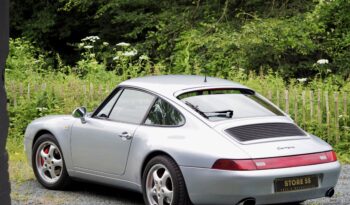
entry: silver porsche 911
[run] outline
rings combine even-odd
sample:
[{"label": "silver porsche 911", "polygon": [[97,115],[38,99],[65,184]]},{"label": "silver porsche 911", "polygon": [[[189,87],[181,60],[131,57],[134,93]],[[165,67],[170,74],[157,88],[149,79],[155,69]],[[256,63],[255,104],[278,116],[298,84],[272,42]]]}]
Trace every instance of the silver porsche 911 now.
[{"label": "silver porsche 911", "polygon": [[201,76],[169,75],[135,78],[121,83],[94,112],[88,114],[84,107],[77,108],[72,115],[52,116],[43,117],[30,123],[25,134],[25,149],[37,180],[45,187],[51,189],[62,189],[68,186],[71,179],[81,179],[125,188],[142,192],[146,205],[187,205],[191,204],[234,205],[271,204],[293,202],[298,203],[309,199],[332,196],[340,173],[340,165],[331,146],[317,137],[299,128],[288,115],[256,92],[242,85],[218,78],[205,78]]}]

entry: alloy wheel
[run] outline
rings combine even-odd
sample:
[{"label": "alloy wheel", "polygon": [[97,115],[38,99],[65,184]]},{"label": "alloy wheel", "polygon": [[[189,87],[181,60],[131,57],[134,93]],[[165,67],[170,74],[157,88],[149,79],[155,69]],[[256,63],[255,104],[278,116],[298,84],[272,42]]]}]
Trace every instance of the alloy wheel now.
[{"label": "alloy wheel", "polygon": [[169,171],[164,165],[160,164],[155,164],[149,171],[147,175],[146,184],[146,188],[147,196],[149,204],[154,205],[171,205],[173,200],[173,181],[171,175]]},{"label": "alloy wheel", "polygon": [[41,143],[38,148],[36,152],[36,168],[38,173],[42,179],[43,180],[47,183],[52,184],[57,182],[60,178],[62,174],[63,170],[63,160],[61,152],[58,147],[58,146],[54,144],[55,143],[48,141],[44,141],[46,142]]}]

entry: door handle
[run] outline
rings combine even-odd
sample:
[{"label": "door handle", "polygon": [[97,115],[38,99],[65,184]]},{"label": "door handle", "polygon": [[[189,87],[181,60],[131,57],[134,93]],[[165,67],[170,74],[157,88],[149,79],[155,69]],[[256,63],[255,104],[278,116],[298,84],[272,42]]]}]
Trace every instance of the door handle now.
[{"label": "door handle", "polygon": [[129,140],[133,137],[127,132],[121,132],[123,133],[119,134],[119,137],[123,139],[124,140]]}]

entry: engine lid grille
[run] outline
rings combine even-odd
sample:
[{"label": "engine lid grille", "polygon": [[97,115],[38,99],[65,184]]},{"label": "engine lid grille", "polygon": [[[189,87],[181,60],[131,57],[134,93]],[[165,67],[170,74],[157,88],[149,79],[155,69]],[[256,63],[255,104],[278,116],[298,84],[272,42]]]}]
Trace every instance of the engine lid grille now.
[{"label": "engine lid grille", "polygon": [[306,135],[299,127],[294,124],[288,123],[261,123],[263,124],[258,124],[246,125],[230,128],[225,130],[226,132],[236,139],[240,141],[247,141],[263,139],[272,138],[282,137],[299,136],[306,136]]}]

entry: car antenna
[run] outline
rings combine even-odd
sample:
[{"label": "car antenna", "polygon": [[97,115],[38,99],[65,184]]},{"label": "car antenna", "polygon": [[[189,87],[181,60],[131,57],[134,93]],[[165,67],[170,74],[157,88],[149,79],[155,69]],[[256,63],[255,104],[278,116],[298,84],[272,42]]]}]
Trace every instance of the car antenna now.
[{"label": "car antenna", "polygon": [[207,68],[204,68],[205,77],[204,81],[206,84],[207,80]]}]

